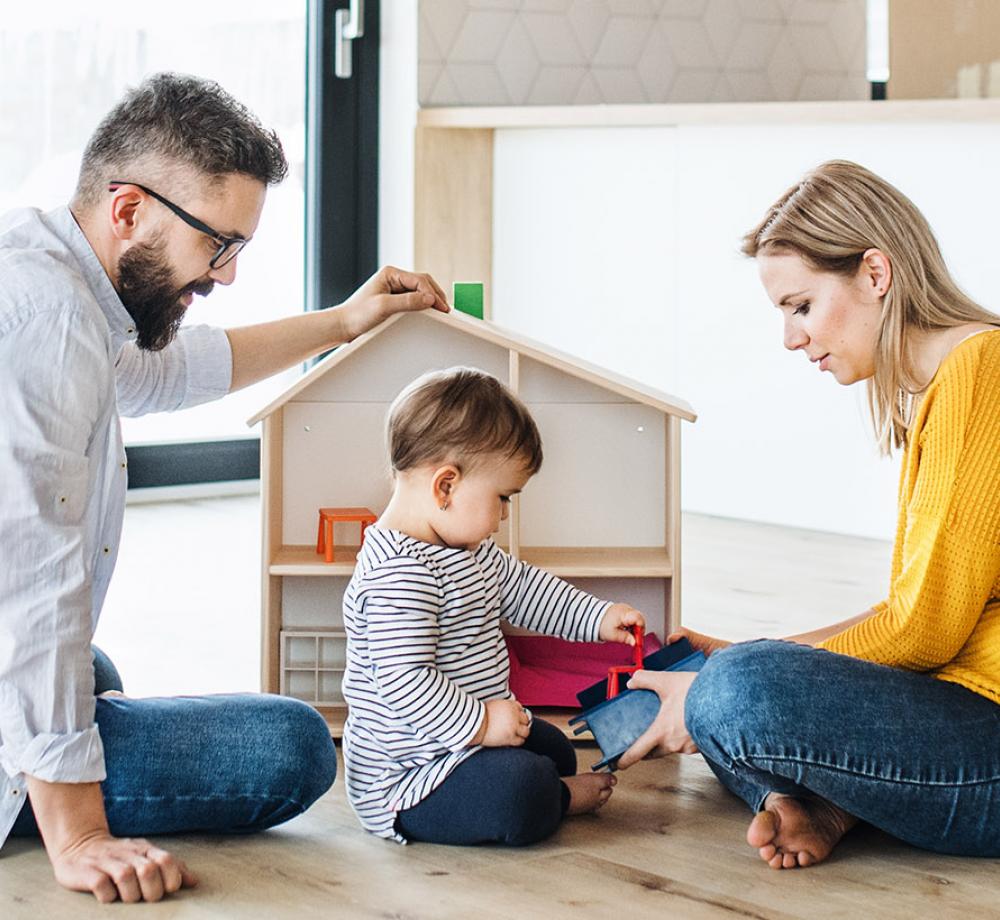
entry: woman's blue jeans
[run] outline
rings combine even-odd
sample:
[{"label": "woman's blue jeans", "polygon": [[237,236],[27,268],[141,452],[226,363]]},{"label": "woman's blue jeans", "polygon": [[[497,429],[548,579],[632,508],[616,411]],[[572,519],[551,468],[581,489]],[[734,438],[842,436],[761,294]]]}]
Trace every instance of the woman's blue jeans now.
[{"label": "woman's blue jeans", "polygon": [[[140,836],[197,831],[217,833],[248,833],[274,826],[302,813],[332,785],[336,771],[336,752],[324,719],[308,705],[285,697],[250,694],[197,697],[133,699],[116,697],[96,699],[96,718],[104,747],[107,777],[102,786],[110,830],[115,836]],[[95,647],[95,694],[123,689],[117,671],[107,657]],[[32,836],[38,833],[29,801],[14,824],[12,836]]]},{"label": "woman's blue jeans", "polygon": [[977,693],[928,675],[883,666],[789,642],[765,640],[735,645],[713,654],[692,685],[686,701],[685,720],[692,739],[722,783],[757,812],[770,792],[800,796],[819,796],[897,838],[927,850],[957,855],[1000,856],[1000,706]]}]

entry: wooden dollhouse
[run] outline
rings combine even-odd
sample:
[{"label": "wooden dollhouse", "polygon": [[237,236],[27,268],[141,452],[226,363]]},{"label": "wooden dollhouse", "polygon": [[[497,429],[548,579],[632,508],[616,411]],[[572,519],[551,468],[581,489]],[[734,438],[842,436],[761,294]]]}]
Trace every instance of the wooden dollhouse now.
[{"label": "wooden dollhouse", "polygon": [[479,367],[501,379],[528,405],[541,431],[545,456],[542,469],[515,500],[497,541],[510,552],[601,597],[632,603],[649,617],[648,629],[662,635],[680,622],[680,422],[696,419],[692,409],[681,400],[563,354],[485,321],[458,314],[423,313],[399,315],[330,354],[249,421],[263,421],[261,467],[263,521],[262,684],[264,691],[289,695],[316,705],[339,736],[346,710],[341,692],[346,646],[341,610],[344,592],[353,572],[358,546],[358,525],[334,524],[332,563],[316,551],[317,511],[326,506],[365,507],[379,514],[390,499],[391,480],[385,454],[384,425],[389,404],[406,384],[426,371],[460,365]]}]

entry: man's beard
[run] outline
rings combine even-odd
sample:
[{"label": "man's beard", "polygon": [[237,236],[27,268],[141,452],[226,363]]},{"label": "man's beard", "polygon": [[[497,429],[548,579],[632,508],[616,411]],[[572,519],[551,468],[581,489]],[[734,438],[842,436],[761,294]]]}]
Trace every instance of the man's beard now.
[{"label": "man's beard", "polygon": [[123,304],[133,319],[137,333],[137,343],[140,348],[151,351],[161,350],[174,339],[180,327],[187,309],[180,299],[188,293],[196,293],[206,296],[215,285],[212,281],[193,282],[178,289],[174,281],[172,269],[163,254],[163,243],[138,243],[123,254],[118,263],[118,293]]}]

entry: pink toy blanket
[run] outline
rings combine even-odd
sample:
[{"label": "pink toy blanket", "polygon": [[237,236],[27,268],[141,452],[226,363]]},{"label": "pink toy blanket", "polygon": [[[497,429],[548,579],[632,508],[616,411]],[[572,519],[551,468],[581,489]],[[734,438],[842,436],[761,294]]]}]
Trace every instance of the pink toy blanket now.
[{"label": "pink toy blanket", "polygon": [[[608,668],[617,665],[630,665],[634,660],[632,647],[617,643],[578,643],[547,636],[505,636],[510,660],[510,689],[523,705],[569,707],[578,708],[577,692],[607,677]],[[643,657],[660,649],[663,645],[654,634],[646,633],[643,645]]]}]

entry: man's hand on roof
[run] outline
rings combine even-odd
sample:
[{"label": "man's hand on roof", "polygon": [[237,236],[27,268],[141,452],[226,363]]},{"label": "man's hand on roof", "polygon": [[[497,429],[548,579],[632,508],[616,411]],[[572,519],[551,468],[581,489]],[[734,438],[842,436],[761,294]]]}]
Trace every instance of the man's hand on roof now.
[{"label": "man's hand on roof", "polygon": [[442,289],[429,274],[406,271],[392,266],[385,266],[363,284],[339,309],[344,312],[344,323],[348,341],[376,326],[392,315],[403,312],[412,312],[432,308],[441,312],[449,312],[451,308]]}]

